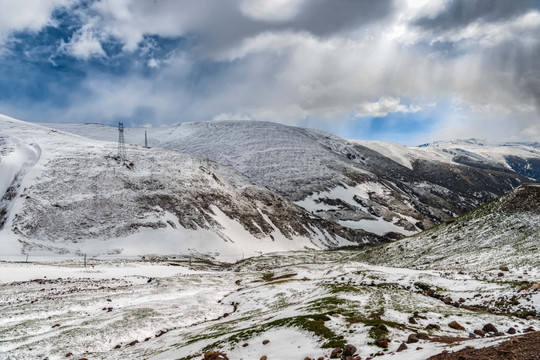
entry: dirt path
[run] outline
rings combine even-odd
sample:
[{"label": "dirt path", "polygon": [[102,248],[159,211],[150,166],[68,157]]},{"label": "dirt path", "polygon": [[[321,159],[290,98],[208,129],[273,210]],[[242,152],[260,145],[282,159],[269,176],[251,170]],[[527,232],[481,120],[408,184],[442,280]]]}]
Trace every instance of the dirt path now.
[{"label": "dirt path", "polygon": [[479,349],[464,349],[456,352],[448,353],[443,353],[431,357],[427,360],[540,360],[540,331],[515,337],[498,345]]}]

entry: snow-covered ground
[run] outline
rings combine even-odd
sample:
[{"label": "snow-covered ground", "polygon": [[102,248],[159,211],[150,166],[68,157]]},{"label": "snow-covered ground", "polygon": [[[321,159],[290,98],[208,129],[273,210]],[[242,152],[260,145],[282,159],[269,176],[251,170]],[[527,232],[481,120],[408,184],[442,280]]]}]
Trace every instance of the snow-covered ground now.
[{"label": "snow-covered ground", "polygon": [[[471,301],[487,297],[506,298],[509,294],[522,295],[520,301],[540,311],[539,290],[518,290],[512,281],[532,281],[538,274],[525,274],[515,268],[512,280],[478,279],[470,272],[401,269],[369,265],[354,260],[356,252],[294,252],[263,255],[229,266],[196,261],[192,262],[162,259],[158,261],[99,261],[90,259],[85,269],[81,260],[56,263],[0,263],[0,359],[64,358],[71,352],[73,358],[104,359],[199,359],[205,351],[222,351],[232,359],[258,359],[264,355],[271,359],[291,359],[316,358],[329,355],[333,347],[353,343],[362,358],[378,353],[380,359],[425,359],[446,349],[454,350],[467,346],[480,347],[503,341],[510,335],[469,339],[469,333],[491,322],[503,333],[512,327],[520,334],[532,325],[537,330],[540,322],[464,307],[456,307],[426,293],[427,287],[444,296]],[[428,333],[431,339],[408,345],[407,351],[395,352],[409,335],[418,332]],[[390,339],[387,351],[373,343],[379,336]],[[455,320],[466,330],[455,330],[447,325]],[[450,344],[440,340],[442,336],[459,338]],[[424,330],[430,324],[440,325],[440,329]]]}]

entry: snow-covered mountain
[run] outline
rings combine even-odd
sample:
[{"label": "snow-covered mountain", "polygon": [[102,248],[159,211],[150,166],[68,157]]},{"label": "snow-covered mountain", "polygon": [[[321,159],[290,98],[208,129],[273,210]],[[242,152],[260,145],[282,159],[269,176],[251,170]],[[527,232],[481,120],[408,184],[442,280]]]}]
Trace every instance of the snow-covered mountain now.
[{"label": "snow-covered mountain", "polygon": [[409,166],[382,151],[375,150],[359,142],[346,140],[325,132],[264,122],[226,121],[205,123],[185,123],[177,126],[163,137],[159,146],[204,157],[229,166],[245,174],[255,181],[285,196],[313,213],[347,227],[365,229],[383,235],[389,232],[409,235],[471,209],[520,184],[531,180],[509,169],[475,167],[450,160],[436,151],[424,151],[420,148],[401,148],[404,157],[409,152],[416,155]]},{"label": "snow-covered mountain", "polygon": [[[413,234],[471,209],[521,184],[540,179],[534,176],[540,169],[540,150],[532,144],[496,144],[488,147],[477,141],[437,143],[419,147],[408,147],[391,143],[356,141],[350,141],[322,131],[288,126],[276,123],[249,121],[217,121],[179,124],[175,126],[152,129],[128,129],[125,141],[142,144],[144,140],[144,131],[148,131],[150,145],[200,156],[233,168],[270,189],[288,198],[312,213],[339,225],[354,229],[362,229],[390,238]],[[76,125],[53,124],[50,126],[98,139],[115,140],[115,128],[96,124]]]},{"label": "snow-covered mountain", "polygon": [[148,149],[138,146],[127,146],[129,162],[119,162],[116,158],[117,147],[115,143],[93,140],[5,117],[0,117],[0,239],[3,254],[50,252],[61,254],[86,253],[90,255],[107,254],[135,255],[150,254],[185,254],[203,252],[230,259],[278,250],[313,248],[329,248],[381,240],[378,236],[338,226],[312,215],[283,197],[261,186],[230,168],[194,156],[157,148]]}]

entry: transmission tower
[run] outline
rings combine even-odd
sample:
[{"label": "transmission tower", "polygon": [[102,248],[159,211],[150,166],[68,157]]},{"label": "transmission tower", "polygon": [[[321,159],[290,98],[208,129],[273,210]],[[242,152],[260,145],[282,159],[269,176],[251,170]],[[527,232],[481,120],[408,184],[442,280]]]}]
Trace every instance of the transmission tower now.
[{"label": "transmission tower", "polygon": [[124,127],[122,122],[119,122],[118,131],[119,131],[118,146],[118,152],[117,156],[119,161],[126,161],[127,159],[125,147],[124,134]]}]

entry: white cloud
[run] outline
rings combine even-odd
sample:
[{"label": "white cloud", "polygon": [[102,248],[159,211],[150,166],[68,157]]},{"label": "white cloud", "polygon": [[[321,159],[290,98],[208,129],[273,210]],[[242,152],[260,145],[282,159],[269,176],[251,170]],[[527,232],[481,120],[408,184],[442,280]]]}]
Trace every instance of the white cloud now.
[{"label": "white cloud", "polygon": [[107,56],[101,44],[100,35],[98,31],[89,24],[84,26],[74,34],[68,43],[62,43],[59,49],[69,54],[76,58],[86,60],[92,57],[105,57]]},{"label": "white cloud", "polygon": [[422,108],[416,105],[409,105],[409,106],[402,104],[400,98],[386,96],[381,98],[375,102],[365,102],[355,107],[355,117],[364,117],[368,116],[373,117],[383,117],[389,114],[394,113],[412,113],[417,112],[422,110]]},{"label": "white cloud", "polygon": [[243,14],[254,19],[271,22],[276,22],[292,20],[296,17],[301,10],[302,5],[307,1],[305,0],[274,0],[270,1],[266,0],[243,0],[240,4],[240,9]]},{"label": "white cloud", "polygon": [[74,3],[67,0],[0,0],[0,46],[13,32],[22,31],[38,31],[45,26],[55,24],[51,18],[51,13],[55,8],[68,5]]}]

